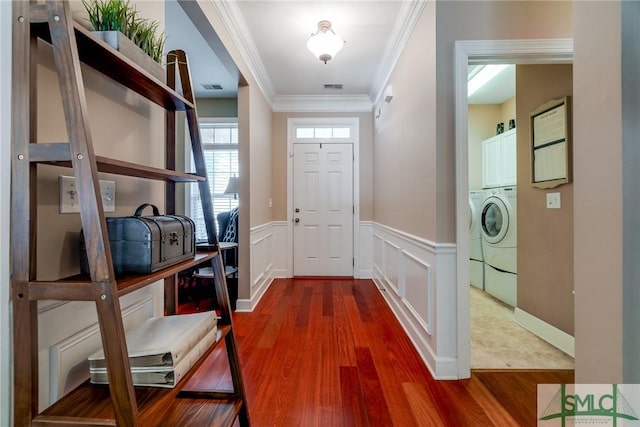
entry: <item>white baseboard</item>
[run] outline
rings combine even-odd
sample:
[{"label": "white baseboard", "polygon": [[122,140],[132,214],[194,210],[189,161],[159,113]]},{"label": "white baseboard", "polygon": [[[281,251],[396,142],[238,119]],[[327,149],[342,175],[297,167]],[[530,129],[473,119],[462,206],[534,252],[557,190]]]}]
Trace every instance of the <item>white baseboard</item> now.
[{"label": "white baseboard", "polygon": [[516,308],[514,312],[514,321],[523,327],[570,356],[575,357],[575,338],[565,332],[534,316],[519,308]]},{"label": "white baseboard", "polygon": [[255,290],[255,291],[250,299],[238,299],[236,302],[236,312],[252,312],[260,301],[272,283],[274,279],[273,274],[270,274],[267,280],[263,281],[261,286]]}]

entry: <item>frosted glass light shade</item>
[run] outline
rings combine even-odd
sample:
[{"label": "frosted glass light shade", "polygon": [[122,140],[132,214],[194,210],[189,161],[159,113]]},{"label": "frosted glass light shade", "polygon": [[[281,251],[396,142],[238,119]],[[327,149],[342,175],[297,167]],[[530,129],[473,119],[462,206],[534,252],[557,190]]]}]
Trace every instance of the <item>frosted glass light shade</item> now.
[{"label": "frosted glass light shade", "polygon": [[320,21],[318,25],[318,31],[310,36],[312,37],[307,41],[307,47],[315,56],[326,64],[331,59],[343,48],[344,42],[345,41],[332,30],[330,21]]}]

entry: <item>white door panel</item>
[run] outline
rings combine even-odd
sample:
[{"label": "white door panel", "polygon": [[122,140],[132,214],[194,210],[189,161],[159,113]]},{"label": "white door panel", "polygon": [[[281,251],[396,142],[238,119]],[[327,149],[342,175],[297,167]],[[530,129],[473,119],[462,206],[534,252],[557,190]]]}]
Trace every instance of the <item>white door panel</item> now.
[{"label": "white door panel", "polygon": [[353,157],[351,144],[317,144],[294,144],[294,222],[294,249],[294,275],[303,276],[353,276]]}]

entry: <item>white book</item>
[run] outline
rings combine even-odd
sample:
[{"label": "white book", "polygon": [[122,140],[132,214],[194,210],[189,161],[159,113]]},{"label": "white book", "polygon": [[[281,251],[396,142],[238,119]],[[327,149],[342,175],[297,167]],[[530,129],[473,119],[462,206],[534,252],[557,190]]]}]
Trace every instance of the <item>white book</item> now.
[{"label": "white book", "polygon": [[[151,366],[177,366],[188,352],[217,325],[217,315],[215,311],[180,315],[156,317],[145,320],[138,328],[126,333],[126,340],[130,364],[132,367]],[[106,364],[103,349],[89,356],[90,368],[105,368]]]},{"label": "white book", "polygon": [[[213,343],[217,340],[217,327],[215,327],[194,346],[182,359],[177,365],[173,366],[139,367],[132,367],[131,370],[132,379],[135,386],[146,386],[172,388],[175,387]],[[107,368],[90,368],[90,377],[91,383],[98,384],[108,384]]]}]

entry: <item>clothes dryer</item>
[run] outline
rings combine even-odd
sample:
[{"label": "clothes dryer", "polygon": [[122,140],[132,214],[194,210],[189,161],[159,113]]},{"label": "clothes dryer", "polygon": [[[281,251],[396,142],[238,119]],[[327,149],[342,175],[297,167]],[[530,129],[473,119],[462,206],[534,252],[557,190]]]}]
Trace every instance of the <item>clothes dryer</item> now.
[{"label": "clothes dryer", "polygon": [[517,300],[517,193],[516,187],[495,188],[485,191],[481,212],[481,225],[482,249],[485,265],[485,290],[499,299],[515,307]]},{"label": "clothes dryer", "polygon": [[470,261],[470,284],[480,289],[484,289],[484,266],[481,239],[481,211],[484,194],[484,190],[471,190],[469,193],[469,225],[470,245],[469,249]]}]

